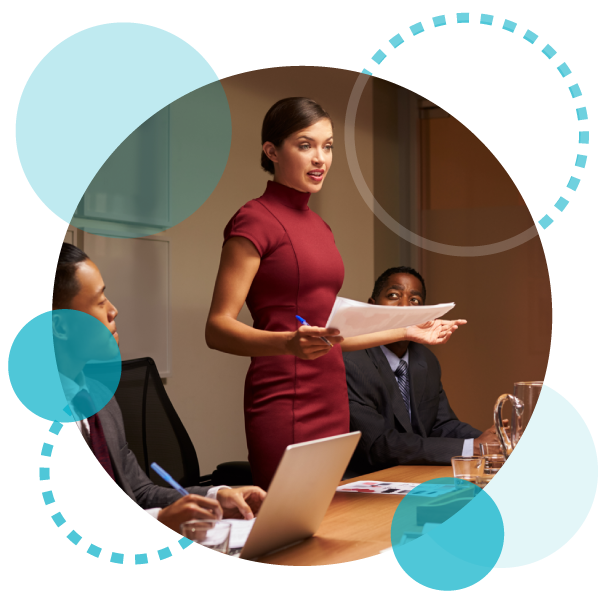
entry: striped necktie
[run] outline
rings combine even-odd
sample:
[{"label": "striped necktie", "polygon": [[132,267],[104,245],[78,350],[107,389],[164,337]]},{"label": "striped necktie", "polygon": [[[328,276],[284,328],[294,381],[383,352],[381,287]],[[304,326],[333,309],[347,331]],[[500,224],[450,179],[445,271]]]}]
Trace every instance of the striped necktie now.
[{"label": "striped necktie", "polygon": [[[87,418],[89,429],[89,444],[92,451],[96,458],[114,481],[115,477],[113,470],[106,440],[100,420],[97,413]],[[93,406],[93,400],[87,391],[81,390],[73,400],[73,406]],[[85,426],[82,422],[82,434]],[[87,436],[84,433],[84,438]]]},{"label": "striped necktie", "polygon": [[406,409],[410,418],[411,418],[410,397],[410,390],[408,376],[408,365],[404,360],[400,360],[399,364],[397,368],[394,372]]}]

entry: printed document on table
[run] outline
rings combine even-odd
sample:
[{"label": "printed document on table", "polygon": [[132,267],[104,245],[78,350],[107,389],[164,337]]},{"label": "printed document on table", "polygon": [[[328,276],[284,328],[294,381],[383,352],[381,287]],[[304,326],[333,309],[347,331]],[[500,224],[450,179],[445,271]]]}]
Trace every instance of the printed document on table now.
[{"label": "printed document on table", "polygon": [[343,337],[349,337],[416,325],[438,318],[450,311],[456,304],[450,303],[434,305],[404,307],[373,305],[344,298],[337,297],[326,325],[327,328],[337,328]]},{"label": "printed document on table", "polygon": [[[343,492],[401,495],[406,495],[411,492],[416,496],[435,497],[457,490],[455,484],[441,484],[394,482],[368,481],[357,481],[357,482],[345,484],[337,487],[336,491]],[[413,491],[419,486],[419,490]]]}]

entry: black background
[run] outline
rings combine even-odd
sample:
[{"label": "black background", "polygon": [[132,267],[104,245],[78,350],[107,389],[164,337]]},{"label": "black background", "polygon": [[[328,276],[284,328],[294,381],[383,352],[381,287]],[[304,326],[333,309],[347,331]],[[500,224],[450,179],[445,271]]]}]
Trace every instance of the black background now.
[{"label": "black background", "polygon": [[[563,193],[577,154],[578,124],[567,84],[538,48],[495,26],[453,24],[416,36],[395,51],[376,69],[375,75],[410,88],[442,106],[472,130],[492,150],[513,178],[537,221]],[[58,438],[47,432],[49,423],[35,417],[19,403],[9,387],[9,417],[6,421],[4,519],[8,520],[15,562],[35,556],[44,569],[56,568],[56,574],[67,574],[72,564],[78,572],[93,575],[112,569],[106,552],[125,552],[128,572],[133,565],[133,552],[148,552],[150,563],[161,566],[160,576],[179,575],[173,582],[187,587],[187,574],[214,574],[219,560],[231,569],[268,569],[195,548],[177,551],[177,557],[160,562],[154,550],[167,545],[175,549],[178,537],[146,516],[111,483],[90,454],[81,450],[82,441],[74,425],[65,426]],[[14,26],[23,41],[7,69],[10,85],[5,88],[12,100],[12,124],[22,88],[34,67],[51,48],[76,31],[104,22],[133,20],[166,29],[190,43],[205,57],[221,78],[259,68],[288,65],[323,65],[358,71],[389,36],[416,20],[453,7],[419,3],[418,9],[405,8],[405,2],[350,10],[304,5],[254,5],[248,16],[233,10],[217,10],[209,14],[181,14],[180,18],[120,16],[34,28]],[[581,295],[595,279],[594,220],[592,216],[592,162],[575,198],[562,217],[541,235],[552,281],[554,317],[552,351],[545,383],[565,395],[589,424],[593,421],[582,391],[596,386],[576,387],[574,374],[588,373],[591,359],[582,358],[573,347],[591,344],[590,357],[596,352],[593,318],[574,319],[575,303],[594,300],[594,294]],[[8,279],[4,288],[8,345],[27,321],[49,308],[56,257],[66,226],[39,201],[24,178],[10,134],[13,160],[6,197],[11,224],[4,262]],[[487,8],[533,27],[561,51],[576,72],[593,110],[597,71],[592,69],[592,20],[581,8],[556,12],[507,8],[503,5]],[[389,554],[324,572],[339,579],[340,569],[354,567],[363,573],[396,575],[403,588],[417,589]],[[494,571],[477,589],[496,581],[501,572],[503,585],[510,586],[516,572]],[[552,557],[527,568],[529,576],[547,572],[558,559]],[[58,509],[66,516],[68,524],[56,530],[49,517]],[[106,549],[98,560],[84,553],[89,541]],[[72,527],[85,537],[77,548],[64,538]],[[473,540],[473,552],[498,540],[482,532],[481,540]],[[57,503],[44,508],[40,492],[53,489]],[[39,457],[43,441],[56,444],[52,458]],[[38,482],[38,467],[51,466],[51,482]],[[573,552],[582,532],[561,553]],[[228,578],[217,589],[227,591]],[[490,519],[490,531],[499,524]]]}]

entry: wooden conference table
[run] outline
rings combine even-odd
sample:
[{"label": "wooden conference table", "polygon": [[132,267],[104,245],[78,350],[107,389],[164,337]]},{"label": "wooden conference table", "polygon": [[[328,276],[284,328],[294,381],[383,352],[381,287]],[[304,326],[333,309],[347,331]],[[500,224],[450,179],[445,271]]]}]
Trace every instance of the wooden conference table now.
[{"label": "wooden conference table", "polygon": [[[320,527],[314,536],[296,545],[260,558],[258,562],[281,565],[307,566],[332,564],[352,561],[372,556],[391,546],[390,537],[390,527],[396,508],[404,496],[397,496],[363,493],[336,492],[331,504]],[[398,466],[343,481],[344,484],[361,480],[421,483],[434,478],[453,477],[451,466]]]}]

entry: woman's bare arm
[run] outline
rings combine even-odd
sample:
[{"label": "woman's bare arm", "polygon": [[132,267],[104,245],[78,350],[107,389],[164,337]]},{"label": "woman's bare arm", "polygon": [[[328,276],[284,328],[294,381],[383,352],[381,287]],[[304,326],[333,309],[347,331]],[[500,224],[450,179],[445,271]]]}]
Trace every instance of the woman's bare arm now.
[{"label": "woman's bare arm", "polygon": [[296,331],[272,332],[255,329],[238,321],[237,319],[260,265],[260,256],[255,246],[248,239],[241,237],[232,237],[224,245],[205,332],[207,345],[212,349],[240,356],[267,356],[291,354],[304,359],[315,359],[327,353],[331,347],[319,337],[324,335],[334,344],[342,341],[337,330],[314,327],[301,327]]},{"label": "woman's bare arm", "polygon": [[346,352],[360,350],[406,340],[429,345],[445,344],[456,329],[461,325],[466,324],[466,320],[456,320],[452,321],[436,320],[420,325],[351,337],[347,338],[341,343],[342,351]]}]

